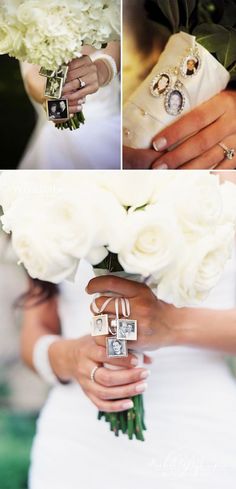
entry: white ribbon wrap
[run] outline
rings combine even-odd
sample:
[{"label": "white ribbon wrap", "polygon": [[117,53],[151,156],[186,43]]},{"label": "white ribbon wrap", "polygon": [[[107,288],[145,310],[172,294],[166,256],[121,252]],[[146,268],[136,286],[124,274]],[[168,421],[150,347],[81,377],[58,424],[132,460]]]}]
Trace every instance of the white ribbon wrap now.
[{"label": "white ribbon wrap", "polygon": [[[152,144],[152,139],[163,129],[174,122],[178,118],[200,104],[209,99],[227,87],[230,77],[228,71],[202,46],[196,42],[195,36],[181,32],[171,36],[166,46],[157,63],[148,77],[143,82],[130,98],[124,108],[123,120],[124,134],[124,145],[134,148],[150,148]],[[186,51],[197,48],[201,62],[201,66],[196,76],[183,78],[181,74],[175,75],[171,75],[174,82],[178,79],[183,83],[185,98],[186,99],[184,109],[181,114],[177,116],[169,115],[165,110],[163,97],[156,98],[151,94],[150,87],[152,81],[158,73],[165,72],[168,68],[177,66],[179,68],[184,57],[188,55]]]}]

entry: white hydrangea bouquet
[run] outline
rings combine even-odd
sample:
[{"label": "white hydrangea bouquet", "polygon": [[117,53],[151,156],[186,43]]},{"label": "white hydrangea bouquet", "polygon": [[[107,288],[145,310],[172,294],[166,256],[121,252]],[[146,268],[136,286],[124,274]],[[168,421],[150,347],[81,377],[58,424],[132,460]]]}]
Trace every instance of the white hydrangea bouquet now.
[{"label": "white hydrangea bouquet", "polygon": [[[82,46],[87,45],[100,49],[113,40],[118,40],[120,36],[120,0],[6,0],[2,0],[0,6],[0,54],[7,54],[21,61],[26,61],[32,64],[38,65],[45,70],[51,70],[57,72],[60,68],[81,55]],[[84,121],[84,117],[81,111],[62,126],[70,129],[77,129]],[[57,127],[62,127],[59,123]]]},{"label": "white hydrangea bouquet", "polygon": [[[196,305],[202,302],[218,282],[234,248],[236,225],[236,185],[230,182],[221,183],[218,175],[205,171],[185,172],[184,178],[181,172],[165,172],[83,172],[50,171],[46,172],[4,171],[0,177],[0,204],[3,210],[1,219],[4,231],[11,234],[13,248],[19,260],[31,277],[59,284],[64,279],[75,280],[80,259],[88,260],[99,273],[117,273],[129,278],[146,282],[155,292],[158,298],[179,307]],[[118,426],[132,438],[134,434],[138,439],[143,440],[144,419],[143,401],[140,395],[135,401],[135,407],[126,414],[105,415],[116,435]]]},{"label": "white hydrangea bouquet", "polygon": [[123,124],[124,128],[124,144],[129,147],[136,148],[151,148],[154,136],[181,116],[225,89],[230,80],[236,79],[236,32],[234,24],[236,12],[235,0],[229,0],[225,2],[198,0],[173,1],[161,0],[146,0],[147,7],[150,19],[158,25],[162,32],[164,27],[168,30],[169,39],[159,59],[149,75],[133,93],[124,108]]}]

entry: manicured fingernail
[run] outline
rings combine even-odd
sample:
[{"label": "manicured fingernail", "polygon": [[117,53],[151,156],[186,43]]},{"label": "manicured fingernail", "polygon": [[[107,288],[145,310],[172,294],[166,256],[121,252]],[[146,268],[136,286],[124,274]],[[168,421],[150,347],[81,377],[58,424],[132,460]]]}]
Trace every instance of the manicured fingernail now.
[{"label": "manicured fingernail", "polygon": [[77,106],[77,110],[79,113],[82,109],[82,106],[80,105]]},{"label": "manicured fingernail", "polygon": [[154,166],[153,169],[156,170],[168,170],[168,165],[166,164],[159,164],[158,166]]},{"label": "manicured fingernail", "polygon": [[131,365],[136,366],[137,366],[139,362],[137,358],[132,358],[131,363],[130,361]]},{"label": "manicured fingernail", "polygon": [[163,137],[161,138],[160,138],[153,142],[153,147],[157,152],[162,150],[166,147],[167,143],[167,140]]},{"label": "manicured fingernail", "polygon": [[140,393],[145,391],[147,388],[147,383],[144,383],[140,384],[135,388],[136,392]]},{"label": "manicured fingernail", "polygon": [[150,370],[146,370],[142,372],[140,376],[140,379],[144,379],[148,378],[151,372]]},{"label": "manicured fingernail", "polygon": [[132,401],[127,401],[125,402],[121,405],[122,410],[123,408],[124,410],[133,408],[134,405]]}]

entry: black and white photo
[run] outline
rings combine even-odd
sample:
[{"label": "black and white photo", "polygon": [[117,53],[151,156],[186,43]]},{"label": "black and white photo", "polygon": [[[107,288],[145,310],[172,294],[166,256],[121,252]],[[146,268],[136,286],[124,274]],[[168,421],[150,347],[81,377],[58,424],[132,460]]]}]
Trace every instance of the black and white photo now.
[{"label": "black and white photo", "polygon": [[47,110],[48,120],[53,121],[58,120],[58,121],[62,120],[65,121],[69,119],[69,111],[68,102],[65,98],[60,100],[48,100],[46,103]]},{"label": "black and white photo", "polygon": [[125,340],[120,340],[114,337],[108,337],[106,341],[107,351],[108,358],[109,357],[127,357],[128,355],[127,344]]},{"label": "black and white photo", "polygon": [[136,320],[128,319],[120,319],[122,320],[118,320],[117,333],[117,338],[119,339],[123,339],[131,341],[136,341],[137,339],[137,322]]},{"label": "black and white photo", "polygon": [[179,115],[182,111],[184,107],[185,103],[185,98],[183,92],[179,89],[174,89],[167,92],[165,100],[165,108],[168,114],[175,116]]},{"label": "black and white photo", "polygon": [[105,313],[104,315],[94,316],[91,321],[92,329],[91,335],[94,336],[102,336],[108,334],[109,330],[108,317]]},{"label": "black and white photo", "polygon": [[63,85],[63,78],[56,76],[55,77],[49,78],[47,78],[45,92],[45,96],[52,99],[60,99],[62,93]]}]

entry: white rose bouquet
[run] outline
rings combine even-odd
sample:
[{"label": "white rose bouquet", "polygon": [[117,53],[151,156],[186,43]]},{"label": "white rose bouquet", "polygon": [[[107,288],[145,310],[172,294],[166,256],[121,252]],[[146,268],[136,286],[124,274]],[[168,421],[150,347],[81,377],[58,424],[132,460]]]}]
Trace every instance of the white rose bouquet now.
[{"label": "white rose bouquet", "polygon": [[[0,7],[0,54],[7,54],[21,61],[26,61],[32,64],[41,66],[43,71],[50,71],[58,73],[62,67],[80,55],[82,46],[87,45],[100,49],[110,41],[119,39],[120,34],[120,0],[62,0],[58,1],[52,0],[2,0]],[[80,124],[85,122],[82,112],[75,115],[73,119],[69,120],[63,125],[57,124],[60,128],[65,127],[72,130],[78,128]]]},{"label": "white rose bouquet", "polygon": [[123,121],[124,131],[124,144],[129,147],[136,148],[150,148],[154,137],[162,130],[176,119],[225,89],[229,81],[236,79],[236,40],[235,21],[236,9],[234,0],[223,2],[216,0],[209,2],[202,0],[147,0],[146,3],[150,19],[158,24],[161,31],[165,28],[170,37],[158,61],[151,72],[132,95],[125,105]]},{"label": "white rose bouquet", "polygon": [[[146,282],[155,291],[158,298],[179,307],[196,305],[202,302],[218,282],[233,250],[236,230],[236,185],[229,182],[221,183],[218,176],[206,171],[185,172],[184,176],[177,172],[105,172],[85,173],[60,171],[38,172],[26,172],[3,171],[0,177],[0,204],[3,210],[1,220],[4,232],[11,233],[14,251],[31,277],[56,283],[65,279],[74,280],[80,259],[87,259],[99,273],[117,273],[125,277]],[[111,414],[99,413],[99,418],[104,417],[111,425],[111,429],[117,434],[120,429],[131,438],[135,435],[138,439],[143,440],[144,420],[143,397],[137,396],[134,400],[134,408],[125,413]]]}]

